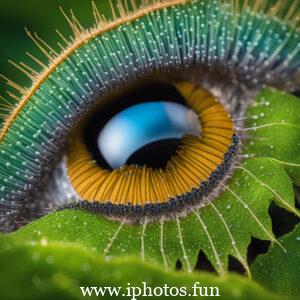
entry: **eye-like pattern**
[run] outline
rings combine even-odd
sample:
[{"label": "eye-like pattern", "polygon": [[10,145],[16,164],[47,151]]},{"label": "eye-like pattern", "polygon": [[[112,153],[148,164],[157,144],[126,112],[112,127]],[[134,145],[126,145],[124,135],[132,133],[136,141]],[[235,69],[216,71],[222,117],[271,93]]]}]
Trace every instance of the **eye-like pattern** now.
[{"label": "eye-like pattern", "polygon": [[[219,182],[223,181],[231,168],[239,148],[238,138],[235,134],[233,122],[221,104],[208,92],[203,90],[192,84],[184,82],[173,83],[186,101],[186,105],[196,113],[201,130],[193,135],[184,135],[180,140],[175,154],[170,157],[166,162],[160,162],[165,166],[154,168],[147,166],[147,162],[157,156],[161,156],[162,148],[167,145],[157,145],[157,149],[142,155],[137,165],[133,162],[110,171],[103,167],[96,162],[85,145],[82,135],[78,129],[72,138],[67,156],[68,173],[71,183],[81,199],[86,200],[79,205],[94,212],[98,212],[115,217],[125,217],[130,221],[138,220],[142,216],[152,217],[156,218],[192,209],[203,204],[212,192],[215,197]],[[147,120],[146,112],[138,110],[133,112],[141,117],[137,125],[140,129],[136,134],[131,122],[127,129],[128,120],[121,120],[119,126],[125,126],[125,131],[133,131],[140,139],[144,130],[149,130],[152,136],[158,130],[162,130],[168,120],[160,120],[160,109],[157,105],[153,107],[146,105],[147,113],[150,113],[150,119]],[[175,109],[166,113],[173,113],[173,118],[184,119]],[[170,137],[168,134],[158,139],[163,141]],[[132,114],[130,121],[138,116]],[[114,143],[112,151],[119,146]],[[131,144],[128,138],[125,144]],[[122,139],[122,135],[118,135],[118,139]],[[73,203],[67,207],[74,207]],[[145,124],[147,128],[141,128]],[[164,112],[167,107],[163,107]]]},{"label": "eye-like pattern", "polygon": [[[27,66],[14,64],[33,81],[32,88],[26,89],[6,78],[8,84],[18,92],[21,98],[10,92],[12,99],[5,101],[0,109],[6,115],[0,137],[0,222],[3,232],[17,227],[22,218],[31,219],[58,208],[82,208],[114,217],[126,218],[129,222],[140,220],[142,216],[164,216],[184,214],[191,209],[213,199],[219,190],[219,186],[229,175],[240,147],[237,128],[241,128],[245,110],[258,90],[266,84],[291,90],[299,85],[300,46],[299,27],[299,5],[281,1],[265,1],[154,0],[142,2],[140,7],[133,1],[118,4],[118,11],[113,11],[115,18],[111,23],[104,19],[94,5],[95,26],[86,31],[72,14],[67,19],[75,35],[69,40],[59,33],[65,45],[61,54],[36,35],[27,32],[49,61],[48,65],[31,56],[42,69],[40,73]],[[183,126],[180,130],[171,122],[171,130],[181,133],[171,147],[163,142],[175,137],[171,134],[156,139],[152,136],[136,141],[141,147],[137,150],[129,139],[129,146],[136,151],[119,151],[120,158],[116,166],[109,163],[110,153],[101,152],[100,142],[111,143],[110,139],[100,139],[101,131],[105,132],[106,123],[124,115],[132,115],[137,106],[149,102],[174,107],[182,104],[179,115],[184,116],[186,110],[192,110],[198,117],[199,135],[189,131],[187,121],[182,119]],[[155,140],[155,167],[149,161],[149,144]],[[165,148],[172,149],[164,155]]]}]

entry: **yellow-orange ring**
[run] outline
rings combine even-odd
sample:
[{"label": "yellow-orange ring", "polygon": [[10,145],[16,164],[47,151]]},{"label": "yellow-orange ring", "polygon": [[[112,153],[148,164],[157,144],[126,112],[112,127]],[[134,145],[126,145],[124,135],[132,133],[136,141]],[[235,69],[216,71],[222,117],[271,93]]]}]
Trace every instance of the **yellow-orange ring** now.
[{"label": "yellow-orange ring", "polygon": [[232,143],[232,138],[234,134],[234,125],[228,113],[212,94],[190,83],[184,82],[177,82],[173,84],[184,97],[188,107],[192,108],[197,114],[202,127],[201,137],[189,135],[183,136],[176,153],[167,163],[165,168],[157,170],[149,167],[132,165],[110,171],[103,168],[94,161],[82,138],[81,130],[74,131],[70,139],[67,155],[67,166],[69,179],[75,190],[82,200],[101,203],[109,202],[118,205],[138,205],[166,203],[171,199],[189,192],[193,189],[197,189],[203,181],[207,181],[212,173],[222,164],[225,154]]}]

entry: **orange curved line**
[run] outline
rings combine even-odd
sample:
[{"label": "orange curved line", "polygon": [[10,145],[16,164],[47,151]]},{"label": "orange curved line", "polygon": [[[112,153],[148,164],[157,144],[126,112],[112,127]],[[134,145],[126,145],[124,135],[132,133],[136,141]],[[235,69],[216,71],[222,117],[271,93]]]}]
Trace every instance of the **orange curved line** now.
[{"label": "orange curved line", "polygon": [[3,141],[8,131],[12,124],[18,116],[20,112],[30,99],[37,90],[42,84],[55,70],[58,67],[79,48],[79,47],[88,42],[93,38],[99,35],[109,31],[125,23],[134,21],[152,12],[170,7],[176,5],[183,4],[190,0],[166,0],[163,2],[158,2],[151,5],[147,7],[140,8],[135,12],[129,13],[127,16],[121,17],[109,23],[103,27],[96,26],[85,32],[81,32],[76,38],[72,45],[71,45],[63,52],[59,56],[55,58],[53,62],[50,62],[46,69],[43,70],[35,80],[32,85],[30,89],[24,94],[22,98],[18,104],[7,118],[0,132],[0,142]]}]

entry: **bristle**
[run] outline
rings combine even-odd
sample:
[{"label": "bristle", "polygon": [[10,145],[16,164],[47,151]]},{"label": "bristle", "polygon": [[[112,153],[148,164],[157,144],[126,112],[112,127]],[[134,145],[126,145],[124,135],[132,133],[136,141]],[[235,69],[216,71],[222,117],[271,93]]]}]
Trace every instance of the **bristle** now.
[{"label": "bristle", "polygon": [[[45,63],[28,54],[43,71],[37,72],[34,67],[11,63],[33,81],[32,86],[27,90],[9,81],[9,86],[22,93],[22,98],[9,91],[14,104],[12,109],[0,106],[1,116],[6,117],[0,135],[0,199],[12,202],[24,199],[33,193],[43,174],[51,169],[48,165],[62,148],[70,131],[86,111],[110,92],[126,86],[129,82],[158,71],[172,71],[184,74],[190,68],[197,69],[202,76],[193,75],[194,81],[203,83],[216,93],[221,103],[238,117],[243,113],[255,91],[265,84],[292,90],[299,83],[300,49],[299,25],[300,21],[299,14],[300,8],[298,0],[292,6],[290,1],[257,0],[253,1],[225,0],[220,1],[200,0],[148,0],[139,5],[133,0],[119,5],[120,11],[114,10],[115,20],[108,21],[93,4],[93,9],[96,25],[88,30],[84,29],[72,12],[70,17],[63,12],[73,32],[73,36],[67,38],[58,33],[66,45],[61,53],[38,37],[27,32],[49,62]],[[182,190],[176,181],[169,184],[172,193]],[[156,191],[152,189],[146,192],[153,195],[171,193],[163,190]],[[208,137],[214,136],[215,131],[211,129],[206,133]],[[96,190],[90,189],[89,196],[97,194]],[[191,178],[187,178],[185,184],[189,184]],[[203,166],[203,176],[207,174]],[[222,71],[226,76],[221,78]],[[215,141],[222,145],[222,141]]]},{"label": "bristle", "polygon": [[20,66],[16,63],[10,60],[8,62],[18,69],[19,70],[24,74],[30,79],[33,80],[35,79],[34,75],[33,75]]},{"label": "bristle", "polygon": [[[93,38],[103,33],[127,22],[133,21],[149,13],[173,6],[181,5],[185,4],[190,6],[197,5],[200,0],[157,0],[143,1],[138,5],[136,0],[125,1],[125,4],[120,0],[115,7],[111,2],[111,9],[113,17],[111,21],[105,20],[98,10],[95,4],[92,1],[92,8],[96,23],[95,27],[88,30],[84,29],[71,10],[71,18],[60,8],[74,34],[69,41],[63,38],[67,45],[60,55],[51,47],[37,36],[33,37],[31,33],[26,29],[27,33],[37,46],[48,59],[48,66],[43,66],[44,70],[40,73],[33,76],[25,73],[32,80],[33,84],[31,88],[26,90],[18,106],[13,113],[5,118],[5,122],[0,134],[0,140],[3,139],[11,123],[17,116],[22,107],[26,104],[30,97],[38,88],[43,81],[68,57],[79,47]],[[222,0],[220,5],[231,5],[237,17],[245,11],[250,10],[254,19],[255,13],[264,14],[272,20],[281,20],[292,26],[299,31],[300,17],[300,9],[299,0],[294,1],[290,6],[287,1],[278,0],[274,3],[268,0],[245,1],[231,0]],[[296,45],[293,50],[295,51],[295,57],[299,51]],[[41,45],[43,45],[53,53],[52,55]],[[289,60],[281,63],[291,64]],[[213,6],[218,4],[214,1],[212,1]],[[226,9],[224,6],[224,11],[226,14]]]},{"label": "bristle", "polygon": [[[19,62],[20,65],[32,73],[32,75],[37,76],[39,73],[35,70],[24,63],[23,62]],[[27,91],[25,89],[23,93]]]},{"label": "bristle", "polygon": [[49,63],[53,62],[55,58],[53,57],[55,56],[51,56],[51,54],[43,47],[42,46],[38,41],[39,39],[36,33],[35,32],[34,36],[32,35],[30,31],[26,30],[28,29],[26,27],[25,30],[27,34],[34,43],[38,48],[46,57],[49,61]]},{"label": "bristle", "polygon": [[6,80],[8,86],[10,86],[19,92],[24,94],[25,92],[26,94],[26,89],[22,87],[5,76],[1,74],[0,73],[0,77],[1,77],[5,80]]},{"label": "bristle", "polygon": [[57,29],[56,28],[56,32],[58,35],[64,42],[68,47],[70,44],[66,37]]},{"label": "bristle", "polygon": [[42,39],[36,34],[38,33],[34,33],[34,38],[35,36],[36,41],[38,41],[46,47],[45,51],[46,49],[46,52],[48,48],[48,53],[53,54],[55,55],[52,57],[57,57],[60,55],[50,46]]},{"label": "bristle", "polygon": [[77,27],[76,28],[76,24],[74,24],[74,21],[70,19],[61,6],[60,9],[67,22],[72,30],[75,38],[76,36],[77,38],[77,35],[79,31]]},{"label": "bristle", "polygon": [[0,98],[0,106],[6,107],[8,109],[13,109],[14,107],[13,103],[10,101],[9,101],[3,97],[1,95]]},{"label": "bristle", "polygon": [[33,62],[35,62],[40,66],[43,68],[47,68],[45,67],[47,66],[38,59],[31,54],[27,52],[26,53],[27,55],[35,61]]},{"label": "bristle", "polygon": [[17,104],[20,100],[20,98],[11,92],[9,91],[7,91],[8,96],[14,99],[15,101],[16,99]]},{"label": "bristle", "polygon": [[96,5],[94,1],[92,1],[92,6],[93,14],[95,21],[95,25],[98,27],[100,27],[102,22],[100,14]]}]

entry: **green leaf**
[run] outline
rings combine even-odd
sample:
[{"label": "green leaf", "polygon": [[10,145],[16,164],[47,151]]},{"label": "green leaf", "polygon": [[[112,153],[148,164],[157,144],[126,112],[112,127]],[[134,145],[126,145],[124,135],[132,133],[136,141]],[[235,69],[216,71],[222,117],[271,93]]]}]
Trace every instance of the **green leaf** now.
[{"label": "green leaf", "polygon": [[192,270],[195,266],[200,248],[202,249],[219,273],[222,274],[226,271],[228,262],[228,255],[232,255],[238,259],[249,274],[249,268],[247,262],[247,248],[252,236],[278,243],[273,234],[268,209],[270,203],[273,199],[279,204],[298,213],[293,206],[294,199],[291,181],[281,166],[269,158],[250,159],[243,165],[243,169],[238,169],[220,197],[204,208],[200,209],[186,218],[163,222],[159,224],[155,223],[144,226],[123,224],[119,222],[114,222],[92,214],[80,211],[64,211],[49,215],[21,229],[11,236],[15,240],[58,242],[58,241],[78,243],[85,247],[95,248],[98,253],[111,257],[133,255],[147,261],[162,264],[167,269],[174,269],[177,259],[181,260],[186,270]]},{"label": "green leaf", "polygon": [[[126,292],[128,282],[133,287],[142,287],[142,282],[146,282],[148,288],[162,287],[166,284],[170,287],[186,287],[188,293],[194,293],[192,288],[197,281],[201,287],[219,287],[220,299],[256,299],[282,299],[266,291],[255,283],[239,276],[231,275],[220,277],[205,273],[188,274],[184,272],[170,272],[162,271],[159,267],[139,261],[131,257],[106,261],[93,251],[77,245],[62,242],[33,244],[26,242],[17,244],[3,238],[0,242],[0,256],[1,266],[0,273],[1,279],[0,284],[1,298],[6,299],[33,299],[85,299],[81,294],[80,287],[94,286],[99,287],[122,287],[122,293]],[[123,298],[114,296],[109,299],[118,299]],[[183,299],[183,297],[172,297],[172,299]],[[99,297],[89,297],[89,299],[99,299]],[[133,299],[132,296],[123,299]],[[215,288],[212,293],[217,293]],[[284,299],[294,299],[290,297]],[[210,288],[207,293],[210,294]]]},{"label": "green leaf", "polygon": [[298,224],[292,232],[279,239],[286,250],[284,253],[278,246],[273,247],[267,254],[261,255],[257,258],[252,266],[252,270],[254,279],[270,290],[279,294],[283,294],[300,295],[300,250],[300,224]]},{"label": "green leaf", "polygon": [[256,100],[248,110],[248,115],[249,119],[246,126],[250,129],[246,131],[249,136],[249,141],[245,148],[244,152],[251,155],[271,157],[280,161],[296,184],[300,186],[300,102],[298,98],[292,95],[272,89],[265,89],[258,95]]},{"label": "green leaf", "polygon": [[[131,270],[140,270],[144,264],[152,263],[153,267],[173,271],[178,258],[183,264],[183,270],[193,271],[200,249],[204,252],[223,280],[228,277],[227,271],[229,255],[237,258],[243,266],[247,274],[252,276],[247,261],[247,249],[252,237],[272,241],[272,245],[277,245],[278,250],[284,253],[285,247],[273,236],[271,220],[268,211],[271,201],[300,217],[299,211],[295,207],[292,181],[287,172],[297,180],[296,166],[286,165],[297,160],[297,152],[287,149],[286,163],[279,162],[284,159],[274,152],[275,158],[261,157],[248,159],[236,167],[233,175],[229,182],[224,183],[224,191],[214,201],[191,214],[187,217],[159,223],[146,223],[142,225],[129,225],[114,221],[82,211],[62,211],[49,215],[22,228],[8,237],[14,243],[35,243],[35,245],[47,245],[43,249],[51,252],[54,247],[73,247],[79,251],[85,251],[99,257],[112,258],[111,264],[124,263],[129,270],[127,277],[136,276],[136,272]],[[295,115],[299,109],[297,100],[290,96],[287,101],[278,101],[279,97],[269,97],[269,109],[280,106],[284,116],[292,118],[285,120],[295,124],[296,120]],[[288,135],[281,133],[282,146],[285,150],[286,145],[298,145],[299,137],[292,126],[279,126],[280,130],[293,129]],[[266,143],[260,139],[255,139],[255,143],[246,147],[249,154],[251,149],[256,149],[255,156],[265,156],[265,146],[259,147],[259,143]],[[267,92],[274,96],[277,92],[265,90],[258,98],[259,102]],[[253,135],[257,136],[269,127],[264,127],[253,131]],[[113,274],[107,271],[105,280],[109,281],[113,279]],[[110,269],[110,263],[102,262],[105,272]],[[274,129],[266,134],[270,134],[270,139],[277,138]],[[255,107],[250,107],[253,116],[258,113]],[[267,117],[256,120],[260,122],[270,122]],[[156,273],[150,274],[148,280],[155,280]],[[71,259],[75,261],[78,255],[69,253]],[[286,115],[286,110],[292,105],[293,111]],[[274,141],[271,145],[276,145],[275,149],[281,146]],[[265,108],[260,103],[257,107]],[[132,258],[127,261],[128,254]],[[81,266],[78,261],[77,267]]]}]

